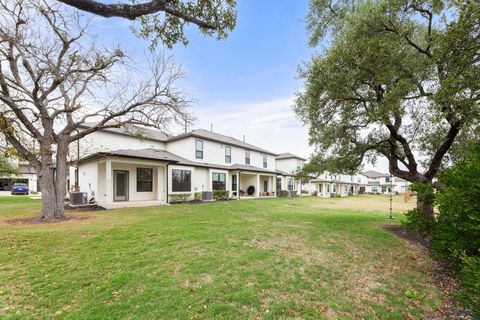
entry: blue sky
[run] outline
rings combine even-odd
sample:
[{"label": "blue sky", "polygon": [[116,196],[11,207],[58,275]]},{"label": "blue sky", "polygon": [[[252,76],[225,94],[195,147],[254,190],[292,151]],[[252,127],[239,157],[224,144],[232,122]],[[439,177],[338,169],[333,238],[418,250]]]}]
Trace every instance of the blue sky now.
[{"label": "blue sky", "polygon": [[[297,79],[297,67],[304,61],[309,60],[314,50],[307,45],[307,34],[305,26],[305,18],[308,11],[308,0],[238,0],[237,26],[227,39],[219,41],[202,35],[195,26],[189,27],[187,32],[189,40],[188,46],[178,45],[166,52],[172,55],[176,63],[182,65],[185,72],[185,77],[180,86],[197,100],[190,109],[196,121],[192,129],[201,128],[209,129],[212,123],[214,131],[240,139],[246,134],[246,141],[275,152],[291,152],[307,158],[313,150],[308,144],[308,131],[296,117],[292,109],[295,92],[303,86],[301,80]],[[134,37],[129,28],[130,23],[126,20],[95,18],[94,23],[100,31],[100,36],[108,40],[117,42],[133,55],[139,55],[148,49],[149,42]],[[183,128],[171,128],[173,133],[180,132]]]}]

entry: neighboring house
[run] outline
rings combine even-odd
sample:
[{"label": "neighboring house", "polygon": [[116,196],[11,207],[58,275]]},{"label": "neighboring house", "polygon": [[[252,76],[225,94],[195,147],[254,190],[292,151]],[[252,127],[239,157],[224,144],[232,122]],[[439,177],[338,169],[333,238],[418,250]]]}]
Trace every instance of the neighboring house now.
[{"label": "neighboring house", "polygon": [[310,180],[310,184],[313,185],[312,193],[317,195],[321,197],[342,196],[354,195],[358,194],[359,190],[359,184],[357,176],[353,175],[335,174],[331,174],[326,172],[314,179]]},{"label": "neighboring house", "polygon": [[36,173],[33,167],[29,165],[28,161],[25,161],[14,158],[8,158],[9,161],[13,166],[17,168],[20,174],[18,176],[6,177],[0,177],[0,191],[10,191],[14,183],[24,183],[28,185],[30,192],[36,192],[40,190]]},{"label": "neighboring house", "polygon": [[381,173],[373,170],[369,170],[359,174],[361,177],[362,181],[360,189],[360,193],[372,193],[389,194],[390,190],[394,193],[403,193],[410,189],[410,182],[386,173]]},{"label": "neighboring house", "polygon": [[[276,170],[277,174],[276,183],[276,188],[277,192],[281,190],[296,191],[298,195],[302,195],[302,190],[304,186],[300,180],[295,178],[295,173],[302,168],[306,160],[303,158],[290,153],[282,153],[276,156]],[[308,191],[308,182],[306,188]]]},{"label": "neighboring house", "polygon": [[80,142],[83,155],[79,163],[79,182],[80,190],[94,196],[98,204],[108,208],[128,206],[161,204],[169,202],[176,195],[187,195],[189,199],[193,199],[196,192],[219,190],[227,190],[230,197],[239,198],[272,197],[276,196],[276,179],[278,174],[276,170],[276,154],[240,140],[222,134],[200,129],[177,136],[171,136],[151,129],[132,127],[117,129],[108,129],[90,134]]}]

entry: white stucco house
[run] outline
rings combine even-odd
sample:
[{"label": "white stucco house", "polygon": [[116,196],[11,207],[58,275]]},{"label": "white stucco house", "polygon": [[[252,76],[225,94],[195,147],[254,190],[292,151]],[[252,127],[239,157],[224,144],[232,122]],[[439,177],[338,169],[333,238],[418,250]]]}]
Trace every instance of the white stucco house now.
[{"label": "white stucco house", "polygon": [[283,190],[292,191],[296,191],[298,195],[302,195],[302,190],[309,190],[305,189],[302,183],[299,179],[295,179],[295,173],[302,168],[306,160],[306,159],[287,152],[288,153],[281,153],[276,156],[276,160],[277,184],[277,191]]},{"label": "white stucco house", "polygon": [[[300,190],[301,186],[295,182],[293,173],[305,159],[289,154],[279,155],[249,143],[218,133],[201,129],[175,136],[151,129],[128,126],[123,128],[105,129],[88,135],[80,141],[82,155],[78,165],[78,171],[80,191],[85,192],[100,205],[107,208],[148,205],[165,204],[169,202],[177,195],[187,196],[188,199],[194,199],[195,193],[210,192],[217,190],[226,190],[230,198],[244,199],[276,196],[279,190]],[[73,168],[69,176],[74,177],[75,173]],[[80,130],[92,125],[87,123]]]},{"label": "white stucco house", "polygon": [[28,185],[30,192],[35,192],[40,191],[37,176],[34,167],[30,166],[29,162],[24,160],[20,160],[16,158],[7,158],[14,168],[18,168],[19,176],[5,177],[0,176],[0,191],[10,191],[14,183],[24,183]]},{"label": "white stucco house", "polygon": [[310,184],[313,186],[312,193],[320,197],[344,196],[353,195],[357,195],[359,192],[359,187],[360,183],[358,179],[357,175],[333,174],[326,172],[319,176],[314,179],[310,180]]},{"label": "white stucco house", "polygon": [[394,193],[403,193],[409,190],[411,183],[405,180],[391,175],[387,173],[383,173],[372,170],[368,170],[360,173],[359,176],[361,180],[360,193],[372,193],[389,194],[390,190]]}]

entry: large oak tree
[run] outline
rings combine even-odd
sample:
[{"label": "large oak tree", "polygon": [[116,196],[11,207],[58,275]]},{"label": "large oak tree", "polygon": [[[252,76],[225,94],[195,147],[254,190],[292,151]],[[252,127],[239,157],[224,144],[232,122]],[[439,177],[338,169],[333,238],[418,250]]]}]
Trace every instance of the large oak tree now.
[{"label": "large oak tree", "polygon": [[[310,31],[310,44],[320,50],[311,60],[300,68],[300,76],[304,79],[305,87],[297,96],[295,109],[297,114],[310,128],[310,141],[317,149],[306,169],[312,171],[351,172],[357,170],[365,158],[373,161],[379,156],[387,157],[391,174],[409,181],[431,185],[441,169],[454,157],[453,150],[462,151],[468,141],[479,140],[480,91],[480,2],[467,0],[381,0],[371,1],[329,0],[311,0],[308,27]],[[433,219],[433,207],[419,204],[419,208],[429,217]]]},{"label": "large oak tree", "polygon": [[[69,10],[63,5],[41,0],[0,0],[0,133],[36,171],[42,191],[42,207],[39,219],[64,218],[64,201],[66,193],[66,180],[69,167],[67,157],[70,144],[97,130],[133,124],[165,128],[171,121],[182,123],[189,119],[185,109],[191,100],[175,87],[177,79],[182,76],[182,71],[161,54],[150,53],[143,62],[131,59],[121,50],[115,47],[110,49],[89,33],[88,21],[76,11]],[[87,129],[79,131],[77,127],[88,121],[97,123]],[[36,146],[32,149],[32,140]]]},{"label": "large oak tree", "polygon": [[224,39],[235,26],[236,20],[236,0],[154,0],[146,1],[124,0],[113,3],[106,1],[84,0],[56,0],[79,10],[107,18],[118,17],[130,20],[135,20],[139,23],[134,24],[134,29],[139,36],[151,39],[153,48],[160,42],[170,47],[179,42],[187,44],[188,40],[185,34],[185,25],[190,24],[198,26],[201,32],[209,36],[213,36],[219,39]]}]

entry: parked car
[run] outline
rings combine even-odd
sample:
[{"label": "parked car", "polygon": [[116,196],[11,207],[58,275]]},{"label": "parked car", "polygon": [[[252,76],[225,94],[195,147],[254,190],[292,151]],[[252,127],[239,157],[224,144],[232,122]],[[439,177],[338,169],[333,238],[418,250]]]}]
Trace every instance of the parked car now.
[{"label": "parked car", "polygon": [[11,194],[14,195],[18,195],[20,194],[27,195],[29,194],[29,190],[28,186],[24,183],[14,183],[11,190]]}]

